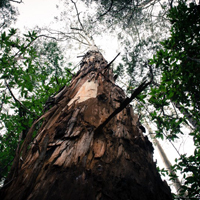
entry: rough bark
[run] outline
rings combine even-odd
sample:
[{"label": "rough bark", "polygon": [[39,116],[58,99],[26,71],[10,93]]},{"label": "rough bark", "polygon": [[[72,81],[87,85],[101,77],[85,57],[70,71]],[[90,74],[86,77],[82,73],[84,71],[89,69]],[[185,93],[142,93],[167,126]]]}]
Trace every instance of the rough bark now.
[{"label": "rough bark", "polygon": [[[152,157],[153,151],[152,145],[137,126],[138,119],[130,105],[127,106],[110,120],[103,127],[99,128],[105,121],[120,105],[125,99],[125,95],[121,88],[115,85],[112,72],[108,63],[99,52],[94,52],[90,51],[84,56],[80,65],[81,69],[73,79],[69,87],[65,87],[54,99],[55,105],[34,123],[29,132],[20,150],[21,158],[16,161],[8,178],[1,192],[1,199],[10,200],[62,200],[66,199],[73,200],[79,199],[84,200],[125,200],[129,199],[138,200],[172,200],[170,190],[166,183],[161,180]],[[31,142],[32,135],[35,125],[43,119],[43,122],[34,140]]]}]

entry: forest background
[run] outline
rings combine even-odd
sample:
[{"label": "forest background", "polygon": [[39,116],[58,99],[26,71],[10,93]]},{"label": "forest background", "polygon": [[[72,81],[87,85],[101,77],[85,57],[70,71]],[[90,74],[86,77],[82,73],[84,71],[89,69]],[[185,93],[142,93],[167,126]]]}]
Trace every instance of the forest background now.
[{"label": "forest background", "polygon": [[[34,28],[27,27],[28,31],[20,26],[20,15],[16,7],[26,6],[26,2],[4,0],[0,2],[1,13],[0,63],[0,86],[1,92],[0,97],[1,101],[0,108],[1,131],[0,144],[0,177],[3,182],[8,173],[17,149],[21,145],[32,122],[36,119],[51,106],[51,99],[63,86],[69,84],[73,75],[78,69],[78,63],[81,59],[76,57],[82,56],[89,49],[98,47],[107,60],[111,60],[120,52],[120,56],[113,67],[117,83],[126,91],[127,97],[149,74],[149,67],[153,70],[154,82],[133,102],[134,112],[140,116],[140,121],[146,129],[147,135],[152,138],[156,135],[157,138],[163,139],[162,146],[173,164],[170,169],[159,169],[162,175],[169,176],[169,180],[177,180],[176,176],[181,177],[181,187],[176,191],[175,198],[188,198],[199,199],[200,179],[199,116],[200,102],[199,97],[200,53],[200,9],[199,2],[191,1],[136,1],[128,0],[92,1],[88,0],[82,1],[58,1],[45,7],[38,0],[38,7],[34,10],[41,9],[45,13],[50,13],[48,25],[37,23],[37,15],[32,19],[25,19],[21,20],[22,25],[28,21]],[[57,8],[54,14],[50,11],[51,6]],[[38,19],[43,21],[45,17]]]}]

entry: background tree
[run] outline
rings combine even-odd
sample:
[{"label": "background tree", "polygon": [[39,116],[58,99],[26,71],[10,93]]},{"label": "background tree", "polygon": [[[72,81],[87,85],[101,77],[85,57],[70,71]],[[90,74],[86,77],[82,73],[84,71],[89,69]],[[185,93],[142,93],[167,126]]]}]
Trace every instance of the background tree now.
[{"label": "background tree", "polygon": [[[162,48],[157,53],[151,61],[151,63],[156,65],[156,68],[161,71],[161,81],[156,83],[154,87],[151,90],[149,102],[155,107],[155,111],[151,113],[152,118],[156,123],[158,128],[157,132],[157,136],[161,136],[164,130],[168,139],[173,140],[179,137],[178,134],[182,133],[181,128],[185,124],[191,127],[190,135],[193,137],[195,148],[194,155],[188,157],[185,155],[180,155],[180,159],[177,159],[177,164],[172,167],[176,171],[180,170],[184,177],[184,184],[180,190],[180,195],[187,192],[188,198],[198,198],[200,181],[200,176],[199,172],[200,164],[199,162],[200,158],[200,141],[199,132],[200,128],[199,119],[199,87],[200,83],[199,78],[200,73],[199,50],[200,38],[199,34],[200,30],[200,6],[194,3],[187,4],[187,1],[180,1],[178,5],[170,9],[168,16],[172,25],[170,38],[162,42]],[[166,111],[166,107],[171,107],[171,110]]]},{"label": "background tree", "polygon": [[[0,72],[0,78],[1,92],[0,96],[1,102],[1,113],[0,117],[1,123],[1,129],[2,133],[0,139],[0,147],[1,151],[0,156],[0,179],[5,178],[9,170],[15,155],[15,151],[17,147],[17,143],[21,144],[34,120],[38,118],[44,111],[44,109],[48,109],[52,102],[50,97],[54,95],[64,86],[67,85],[72,76],[67,68],[61,68],[63,59],[61,51],[55,41],[47,41],[40,45],[35,42],[43,36],[39,36],[34,32],[30,32],[21,39],[18,37],[15,29],[10,29],[9,33],[3,32],[0,39],[1,53],[0,63],[1,67]],[[17,142],[17,137],[20,140]]]}]

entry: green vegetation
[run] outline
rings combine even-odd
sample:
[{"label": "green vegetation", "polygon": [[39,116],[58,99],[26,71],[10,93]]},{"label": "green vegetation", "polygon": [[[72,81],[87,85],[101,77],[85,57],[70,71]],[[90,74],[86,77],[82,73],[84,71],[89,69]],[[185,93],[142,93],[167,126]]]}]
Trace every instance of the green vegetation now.
[{"label": "green vegetation", "polygon": [[[69,33],[71,27],[67,29],[67,32],[60,32],[63,40],[73,38],[80,42],[88,36],[86,30],[93,34],[103,32],[101,28],[97,27],[95,24],[102,24],[113,33],[116,27],[116,34],[123,45],[125,50],[122,63],[115,69],[115,73],[122,77],[129,74],[129,82],[127,88],[129,92],[135,88],[146,74],[151,66],[154,76],[153,84],[141,95],[137,99],[138,103],[137,108],[147,120],[155,123],[157,127],[156,133],[157,137],[171,141],[178,140],[183,131],[184,126],[188,128],[193,139],[195,148],[194,154],[190,156],[182,155],[176,160],[176,164],[172,167],[172,171],[181,173],[183,177],[183,183],[178,195],[173,197],[179,199],[183,198],[197,199],[200,191],[200,77],[200,5],[183,0],[175,2],[171,1],[170,6],[163,4],[161,5],[162,9],[157,18],[151,14],[150,8],[156,1],[112,1],[98,1],[98,12],[92,21],[88,13],[90,21],[85,18],[82,24],[78,15],[77,27],[73,27],[73,34]],[[45,104],[51,96],[60,90],[64,85],[68,84],[71,78],[71,74],[64,63],[64,57],[60,47],[57,41],[52,39],[48,36],[43,40],[44,35],[37,35],[35,31],[25,34],[23,38],[18,37],[16,29],[4,30],[8,21],[10,14],[6,11],[8,19],[1,22],[0,53],[0,118],[1,126],[0,145],[0,179],[5,178],[12,163],[18,143],[18,138],[22,137],[22,141],[34,120],[38,118],[44,111]],[[171,25],[170,32],[165,32],[162,28],[168,27]],[[152,34],[147,36],[140,36],[146,31]],[[169,173],[163,168],[160,173],[165,174]],[[167,34],[168,38],[164,40],[161,36]],[[86,0],[88,7],[92,1]],[[174,174],[168,174],[174,180]],[[151,59],[149,53],[154,54]],[[59,35],[59,30],[54,33]]]},{"label": "green vegetation", "polygon": [[50,97],[60,90],[63,86],[68,84],[71,79],[71,75],[68,69],[63,67],[63,58],[62,53],[56,42],[51,40],[43,42],[40,37],[34,31],[24,35],[24,38],[20,39],[15,29],[10,29],[8,33],[4,32],[1,34],[0,39],[0,86],[1,93],[0,94],[0,112],[1,110],[0,118],[1,124],[0,147],[1,151],[0,156],[0,179],[5,178],[8,172],[13,159],[15,155],[15,151],[17,147],[18,139],[19,137],[22,142],[34,120],[38,118],[44,111],[45,104]]},{"label": "green vegetation", "polygon": [[[184,182],[179,194],[181,196],[185,195],[189,198],[197,197],[200,191],[200,124],[199,120],[200,114],[200,54],[200,6],[193,3],[188,4],[184,1],[179,1],[179,4],[169,10],[168,16],[172,26],[170,33],[170,37],[161,43],[162,47],[150,61],[150,64],[155,65],[155,70],[161,71],[160,82],[157,82],[151,89],[149,103],[154,106],[155,111],[151,113],[151,118],[157,125],[157,136],[163,137],[163,132],[167,133],[166,138],[172,141],[180,136],[178,135],[183,133],[180,128],[186,125],[192,128],[190,134],[193,138],[195,147],[194,155],[187,157],[186,155],[182,155],[175,161],[178,163],[171,167],[176,172],[180,172],[184,178]],[[171,111],[166,109],[170,107],[172,107]]]}]

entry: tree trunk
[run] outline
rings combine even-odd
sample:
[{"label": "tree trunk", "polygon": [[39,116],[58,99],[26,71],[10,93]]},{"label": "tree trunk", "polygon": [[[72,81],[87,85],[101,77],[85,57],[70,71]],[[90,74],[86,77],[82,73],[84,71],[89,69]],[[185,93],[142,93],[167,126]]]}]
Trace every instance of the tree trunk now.
[{"label": "tree trunk", "polygon": [[181,183],[180,183],[179,179],[176,174],[171,168],[172,165],[166,154],[161,145],[159,141],[156,137],[151,128],[147,122],[145,122],[145,126],[147,129],[152,140],[155,145],[153,146],[156,146],[161,158],[162,158],[162,160],[165,166],[169,173],[173,175],[174,177],[174,179],[172,181],[177,193],[178,194],[181,187]]},{"label": "tree trunk", "polygon": [[187,109],[186,109],[182,106],[181,105],[179,102],[178,102],[174,103],[174,104],[179,111],[184,115],[195,130],[199,130],[198,124],[196,120],[194,118],[194,116],[193,116],[189,113]]},{"label": "tree trunk", "polygon": [[[69,87],[65,87],[59,94],[54,97],[54,106],[35,122],[28,133],[19,153],[20,156],[16,156],[13,166],[5,184],[1,192],[1,199],[10,200],[82,200],[125,200],[129,199],[138,200],[168,200],[172,199],[170,190],[166,183],[161,180],[152,157],[153,151],[152,145],[137,126],[137,117],[133,112],[132,107],[129,105],[123,110],[112,118],[107,124],[102,123],[120,106],[120,104],[125,99],[125,95],[121,88],[115,85],[112,72],[108,63],[99,52],[90,51],[84,56],[80,65],[81,69],[73,79]],[[43,119],[43,122],[33,141],[31,142],[32,134],[37,123]]]}]

